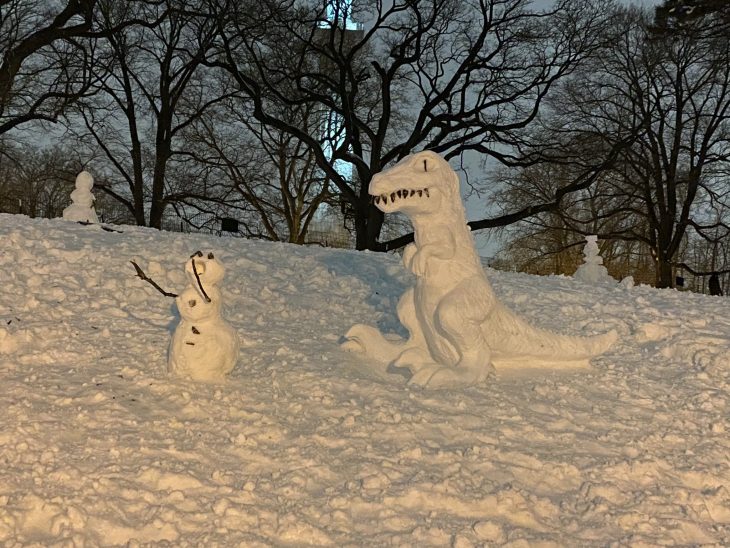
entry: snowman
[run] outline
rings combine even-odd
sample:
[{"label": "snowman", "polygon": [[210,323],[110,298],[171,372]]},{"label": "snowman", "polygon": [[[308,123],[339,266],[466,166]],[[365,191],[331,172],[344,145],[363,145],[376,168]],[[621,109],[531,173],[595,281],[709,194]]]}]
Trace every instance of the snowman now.
[{"label": "snowman", "polygon": [[71,221],[93,223],[99,223],[94,207],[94,202],[95,198],[91,191],[94,181],[92,176],[88,171],[83,171],[76,176],[75,185],[75,189],[70,196],[73,203],[63,210],[63,219]]},{"label": "snowman", "polygon": [[223,279],[225,268],[210,252],[206,257],[198,250],[185,265],[185,270],[189,284],[175,300],[181,319],[174,333],[169,347],[168,366],[171,373],[201,381],[221,381],[234,367],[238,358],[239,340],[236,330],[221,317],[222,296],[217,284]]},{"label": "snowman", "polygon": [[573,278],[587,283],[596,284],[606,282],[616,282],[609,274],[605,266],[603,266],[603,259],[599,253],[599,248],[597,242],[598,237],[595,235],[586,235],[586,243],[583,250],[584,256],[584,262],[578,268],[574,274]]}]

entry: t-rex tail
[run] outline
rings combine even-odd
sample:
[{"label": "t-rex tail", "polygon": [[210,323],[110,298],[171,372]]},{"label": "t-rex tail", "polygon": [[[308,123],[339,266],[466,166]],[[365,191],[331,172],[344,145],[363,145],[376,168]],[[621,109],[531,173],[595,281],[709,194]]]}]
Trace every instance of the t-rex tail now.
[{"label": "t-rex tail", "polygon": [[535,327],[521,319],[504,306],[498,304],[493,321],[489,322],[490,332],[485,334],[489,345],[493,352],[493,362],[496,367],[518,365],[537,366],[547,362],[552,366],[578,367],[587,366],[589,359],[604,353],[618,340],[618,333],[614,330],[600,335],[585,337],[559,334]]}]

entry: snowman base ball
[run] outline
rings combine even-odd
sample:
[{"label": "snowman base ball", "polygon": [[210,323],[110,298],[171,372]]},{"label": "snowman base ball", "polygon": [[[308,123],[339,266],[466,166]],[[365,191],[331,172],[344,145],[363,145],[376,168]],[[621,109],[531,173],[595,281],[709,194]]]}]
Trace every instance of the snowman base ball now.
[{"label": "snowman base ball", "polygon": [[208,291],[209,301],[201,296],[199,292],[189,286],[175,299],[181,318],[171,340],[168,358],[168,368],[171,373],[199,381],[221,381],[234,367],[238,358],[239,346],[239,338],[235,329],[221,317],[220,304],[221,300],[219,290],[212,286]]}]

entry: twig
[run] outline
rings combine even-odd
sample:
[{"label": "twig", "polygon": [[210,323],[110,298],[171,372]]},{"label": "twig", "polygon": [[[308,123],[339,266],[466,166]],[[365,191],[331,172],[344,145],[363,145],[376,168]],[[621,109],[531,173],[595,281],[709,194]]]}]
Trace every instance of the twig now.
[{"label": "twig", "polygon": [[205,291],[203,287],[202,283],[198,274],[197,269],[194,258],[191,258],[192,264],[192,269],[202,294],[206,300],[206,302],[211,302],[211,300]]},{"label": "twig", "polygon": [[134,267],[136,271],[138,277],[145,281],[149,283],[165,296],[174,298],[178,296],[177,294],[169,292],[164,291],[157,283],[146,275],[142,269],[138,266],[136,262],[132,260],[131,263]]},{"label": "twig", "polygon": [[86,221],[77,221],[78,224],[85,226],[89,226],[91,225],[98,226],[103,230],[109,232],[119,233],[123,233],[123,231],[110,228],[99,223],[93,223]]}]

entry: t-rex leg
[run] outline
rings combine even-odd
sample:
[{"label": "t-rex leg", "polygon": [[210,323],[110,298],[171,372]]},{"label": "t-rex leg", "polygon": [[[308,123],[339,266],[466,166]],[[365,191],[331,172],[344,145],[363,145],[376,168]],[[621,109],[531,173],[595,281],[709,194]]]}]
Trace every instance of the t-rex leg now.
[{"label": "t-rex leg", "polygon": [[342,349],[358,352],[363,352],[369,357],[383,364],[393,364],[398,367],[407,367],[413,370],[420,368],[425,363],[433,364],[428,351],[423,334],[416,315],[414,298],[415,292],[413,288],[409,288],[402,296],[398,303],[397,312],[398,317],[403,326],[408,330],[409,336],[407,340],[394,337],[387,337],[374,327],[362,324],[356,324],[349,330],[345,336],[347,340],[342,344]]},{"label": "t-rex leg", "polygon": [[490,360],[491,352],[483,333],[484,325],[494,304],[494,297],[473,289],[468,279],[443,298],[436,311],[436,325],[439,330],[458,352],[459,359],[455,366],[436,364],[417,370],[409,383],[430,388],[446,388],[472,385],[486,379],[494,370]]}]

